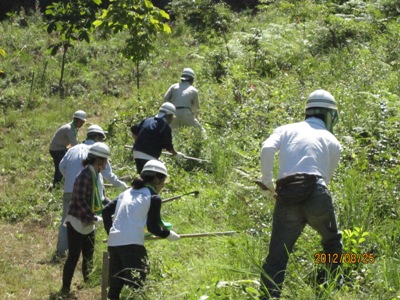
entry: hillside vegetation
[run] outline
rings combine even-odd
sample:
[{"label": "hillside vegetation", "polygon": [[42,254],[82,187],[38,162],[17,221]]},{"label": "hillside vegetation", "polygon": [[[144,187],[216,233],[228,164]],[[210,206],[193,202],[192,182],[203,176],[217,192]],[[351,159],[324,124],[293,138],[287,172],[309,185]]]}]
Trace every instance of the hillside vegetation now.
[{"label": "hillside vegetation", "polygon": [[[209,0],[174,0],[167,11],[175,16],[169,22],[172,32],[158,35],[148,59],[137,65],[121,55],[127,35],[123,31],[109,36],[95,29],[90,42],[77,42],[67,51],[63,90],[59,90],[62,54],[61,49],[52,57],[48,48],[60,40],[57,32],[47,33],[42,14],[14,15],[0,23],[0,218],[0,298],[5,299],[47,299],[61,287],[62,264],[52,261],[61,216],[62,190],[49,190],[53,175],[53,166],[48,150],[50,140],[58,127],[68,122],[75,110],[82,109],[88,113],[88,121],[79,133],[79,140],[84,141],[87,125],[98,124],[109,132],[107,143],[111,146],[113,171],[117,174],[135,176],[135,166],[125,145],[132,145],[129,127],[143,118],[155,115],[168,87],[179,80],[182,69],[189,66],[197,73],[194,85],[199,91],[201,106],[200,120],[207,131],[207,139],[201,139],[196,131],[187,128],[174,135],[175,148],[189,156],[205,159],[210,162],[176,161],[167,156],[161,157],[168,167],[171,179],[160,196],[164,198],[198,190],[198,197],[188,196],[162,206],[163,217],[179,233],[238,231],[233,236],[185,239],[172,243],[165,241],[146,242],[152,269],[142,299],[257,299],[261,264],[267,254],[274,201],[261,195],[252,181],[260,176],[259,150],[261,144],[276,126],[303,119],[305,100],[314,89],[322,88],[329,91],[337,100],[340,112],[340,121],[334,132],[343,147],[341,161],[330,186],[346,253],[369,254],[375,259],[369,263],[356,262],[344,264],[345,285],[339,292],[331,288],[321,290],[315,286],[313,278],[319,265],[314,263],[314,254],[322,250],[319,238],[309,227],[303,232],[290,259],[283,295],[285,299],[400,299],[399,143],[400,69],[400,16],[397,2],[388,0],[368,1],[262,1],[257,11],[234,12],[222,4],[210,4]],[[101,283],[101,255],[106,249],[104,230],[98,230],[95,268],[91,283],[85,286],[78,267],[75,273],[73,289],[79,299],[100,299]],[[112,200],[119,192],[109,187],[106,191]],[[140,89],[136,83],[136,70],[140,70]],[[124,298],[129,299],[130,291],[124,290]]]}]

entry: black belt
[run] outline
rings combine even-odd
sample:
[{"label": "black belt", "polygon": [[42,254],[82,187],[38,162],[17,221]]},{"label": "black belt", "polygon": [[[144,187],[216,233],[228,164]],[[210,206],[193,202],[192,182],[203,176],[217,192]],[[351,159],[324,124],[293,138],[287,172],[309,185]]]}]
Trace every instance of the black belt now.
[{"label": "black belt", "polygon": [[178,109],[187,109],[191,110],[189,107],[185,107],[179,106],[175,108]]},{"label": "black belt", "polygon": [[318,181],[322,176],[314,174],[300,173],[296,173],[298,174],[291,175],[280,179],[276,181],[277,189],[278,189],[285,185],[290,184],[294,182],[303,181]]}]

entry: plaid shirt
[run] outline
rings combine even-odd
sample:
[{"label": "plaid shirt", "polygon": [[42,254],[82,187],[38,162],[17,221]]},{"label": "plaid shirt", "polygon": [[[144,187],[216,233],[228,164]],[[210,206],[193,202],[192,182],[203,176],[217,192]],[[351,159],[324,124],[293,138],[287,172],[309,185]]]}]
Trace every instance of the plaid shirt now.
[{"label": "plaid shirt", "polygon": [[75,181],[71,201],[69,207],[68,214],[73,216],[77,218],[84,223],[92,224],[94,221],[95,214],[92,211],[90,207],[92,196],[93,189],[92,182],[92,178],[91,173],[87,165],[78,175]]}]

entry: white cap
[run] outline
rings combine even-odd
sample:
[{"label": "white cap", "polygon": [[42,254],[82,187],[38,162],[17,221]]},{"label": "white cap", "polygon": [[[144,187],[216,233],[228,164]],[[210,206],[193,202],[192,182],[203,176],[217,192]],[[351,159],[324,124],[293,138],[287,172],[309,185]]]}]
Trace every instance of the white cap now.
[{"label": "white cap", "polygon": [[167,168],[166,168],[165,164],[158,160],[149,160],[144,166],[141,173],[143,175],[144,172],[152,172],[164,174],[166,176],[168,176]]},{"label": "white cap", "polygon": [[104,158],[109,158],[111,154],[110,151],[109,147],[104,143],[100,142],[95,142],[89,149],[89,154],[93,154],[92,155]]},{"label": "white cap", "polygon": [[306,106],[306,110],[310,108],[325,108],[337,110],[337,107],[336,102],[333,96],[327,91],[322,89],[318,89],[310,94],[307,101]]},{"label": "white cap", "polygon": [[183,72],[182,70],[181,80],[185,80],[194,79],[195,77],[194,71],[190,68],[184,68]]},{"label": "white cap", "polygon": [[92,125],[88,128],[87,133],[87,134],[94,133],[98,133],[103,135],[104,139],[106,139],[106,133],[100,126],[96,125]]},{"label": "white cap", "polygon": [[175,105],[169,102],[164,102],[159,109],[159,113],[154,117],[159,118],[161,118],[165,116],[166,115],[171,115],[171,114],[175,116],[176,114],[176,110]]},{"label": "white cap", "polygon": [[86,121],[86,114],[83,110],[79,110],[77,111],[73,114],[73,118],[77,118],[83,121]]}]

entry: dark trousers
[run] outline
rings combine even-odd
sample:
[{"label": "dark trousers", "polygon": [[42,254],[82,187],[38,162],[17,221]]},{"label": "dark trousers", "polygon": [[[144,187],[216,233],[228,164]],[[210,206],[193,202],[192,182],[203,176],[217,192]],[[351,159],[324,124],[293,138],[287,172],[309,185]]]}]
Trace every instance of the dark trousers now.
[{"label": "dark trousers", "polygon": [[59,169],[59,165],[61,161],[65,155],[66,154],[66,150],[61,150],[53,151],[55,150],[50,150],[50,155],[52,156],[54,164],[54,170],[53,187],[54,187],[62,180],[63,176],[60,171]]},{"label": "dark trousers", "polygon": [[142,171],[144,166],[148,161],[149,160],[143,159],[135,159],[135,164],[137,169],[137,173],[140,174]]},{"label": "dark trousers", "polygon": [[133,289],[140,288],[145,280],[147,275],[149,266],[148,267],[147,253],[146,248],[142,245],[134,245],[129,245],[109,247],[108,248],[110,260],[109,261],[109,287],[108,298],[114,300],[118,300],[120,296],[120,292],[125,284]]},{"label": "dark trousers", "polygon": [[[273,215],[272,233],[269,248],[269,253],[263,265],[263,271],[261,275],[261,280],[263,285],[262,289],[266,296],[262,299],[269,297],[279,298],[280,296],[290,252],[292,253],[294,245],[307,223],[309,225],[319,233],[322,238],[321,243],[325,253],[337,253],[339,256],[342,252],[341,234],[338,229],[330,192],[325,186],[317,184],[311,196],[303,202],[298,204],[286,204],[284,199],[278,199],[276,203]],[[339,265],[326,266],[333,272]]]},{"label": "dark trousers", "polygon": [[82,272],[85,283],[92,269],[94,249],[95,237],[95,231],[94,231],[87,235],[84,235],[76,231],[68,221],[67,225],[68,251],[68,256],[63,269],[63,284],[62,288],[69,291],[71,284],[73,275],[81,253],[82,252],[83,259],[82,260]]}]

